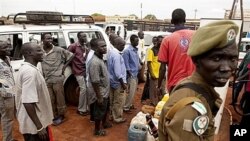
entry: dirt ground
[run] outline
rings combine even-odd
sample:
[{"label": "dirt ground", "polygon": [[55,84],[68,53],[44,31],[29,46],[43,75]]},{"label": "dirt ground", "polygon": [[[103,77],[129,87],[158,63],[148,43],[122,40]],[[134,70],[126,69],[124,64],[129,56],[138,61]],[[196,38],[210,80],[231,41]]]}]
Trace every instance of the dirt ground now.
[{"label": "dirt ground", "polygon": [[[126,119],[127,117],[127,122],[121,124],[117,124],[113,123],[113,127],[106,130],[107,132],[107,136],[103,137],[97,137],[93,136],[94,124],[89,122],[89,116],[83,117],[76,114],[76,107],[68,105],[68,107],[66,115],[67,120],[62,124],[58,126],[52,126],[51,125],[54,138],[54,141],[108,141],[112,140],[119,141],[126,141],[128,140],[127,135],[127,133],[131,119],[140,111],[141,106],[140,99],[142,92],[143,88],[143,84],[140,84],[138,88],[137,93],[135,96],[135,105],[136,109],[130,114],[124,113],[125,117]],[[230,122],[236,123],[240,121],[240,116],[237,115],[229,104],[231,101],[231,93],[232,89],[230,88],[229,88],[226,101],[222,119],[221,127],[220,127],[218,135],[216,135],[216,137],[215,141],[229,141],[229,128]],[[20,133],[19,134],[17,121],[15,119],[14,126],[14,138],[19,141],[23,141],[23,137]],[[2,137],[2,134],[0,131],[0,141]]]}]

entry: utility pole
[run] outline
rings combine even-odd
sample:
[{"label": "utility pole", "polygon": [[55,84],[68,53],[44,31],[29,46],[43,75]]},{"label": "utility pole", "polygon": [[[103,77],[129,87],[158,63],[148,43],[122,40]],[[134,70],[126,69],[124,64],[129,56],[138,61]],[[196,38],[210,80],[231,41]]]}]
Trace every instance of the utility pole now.
[{"label": "utility pole", "polygon": [[140,6],[141,8],[141,21],[142,19],[142,2]]},{"label": "utility pole", "polygon": [[229,16],[229,19],[233,19],[235,15],[237,8],[238,0],[234,0],[232,6]]},{"label": "utility pole", "polygon": [[195,12],[194,19],[196,19],[196,14],[198,10],[196,9],[193,11]]}]

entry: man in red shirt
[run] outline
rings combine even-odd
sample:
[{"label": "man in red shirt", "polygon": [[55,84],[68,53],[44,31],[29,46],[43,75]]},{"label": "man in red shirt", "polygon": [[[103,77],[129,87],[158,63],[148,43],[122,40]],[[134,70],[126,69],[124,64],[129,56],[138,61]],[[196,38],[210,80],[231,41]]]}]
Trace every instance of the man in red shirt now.
[{"label": "man in red shirt", "polygon": [[158,90],[160,90],[163,78],[165,77],[166,69],[166,64],[168,68],[167,85],[167,89],[169,93],[179,81],[188,76],[191,75],[195,68],[191,59],[187,54],[187,52],[191,38],[194,32],[194,31],[187,29],[184,27],[185,19],[186,16],[184,10],[180,9],[175,9],[172,14],[172,18],[171,22],[175,27],[172,34],[171,35],[164,38],[161,44],[160,50],[158,56],[158,61],[161,63],[159,76],[158,83]]}]

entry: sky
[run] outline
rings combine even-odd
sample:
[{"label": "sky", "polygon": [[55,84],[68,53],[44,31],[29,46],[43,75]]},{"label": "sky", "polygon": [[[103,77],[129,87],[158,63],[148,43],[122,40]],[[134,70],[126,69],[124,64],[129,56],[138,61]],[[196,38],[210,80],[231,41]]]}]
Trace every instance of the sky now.
[{"label": "sky", "polygon": [[[226,9],[230,10],[232,6],[234,0],[0,0],[0,16],[6,16],[12,13],[24,12],[30,10],[53,11],[57,11],[62,12],[65,14],[87,14],[100,13],[107,16],[119,15],[122,16],[127,16],[131,14],[136,14],[140,19],[141,15],[142,10],[142,17],[144,17],[148,14],[153,14],[159,19],[170,19],[172,11],[177,8],[182,8],[186,13],[186,17],[190,19],[197,18],[223,18]],[[243,9],[250,9],[250,0],[243,0]],[[238,9],[240,7],[238,3]],[[140,7],[142,3],[142,8]]]}]

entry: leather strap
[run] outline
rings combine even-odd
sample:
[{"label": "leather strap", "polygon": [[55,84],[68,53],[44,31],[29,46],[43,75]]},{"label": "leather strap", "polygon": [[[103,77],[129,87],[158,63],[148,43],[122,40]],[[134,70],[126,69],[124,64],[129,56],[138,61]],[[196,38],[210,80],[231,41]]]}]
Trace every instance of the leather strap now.
[{"label": "leather strap", "polygon": [[184,98],[180,100],[171,107],[165,116],[165,118],[171,120],[177,111],[185,107],[185,106],[194,102],[201,102],[201,100],[199,98],[195,97],[187,97],[185,98]]},{"label": "leather strap", "polygon": [[200,96],[202,96],[206,99],[208,104],[209,104],[209,106],[213,113],[213,111],[218,111],[218,108],[215,106],[213,97],[212,97],[210,93],[201,86],[195,83],[191,82],[186,82],[188,83],[185,83],[178,85],[174,88],[172,92],[176,91],[176,90],[184,88],[188,88],[193,90],[200,94]]}]

